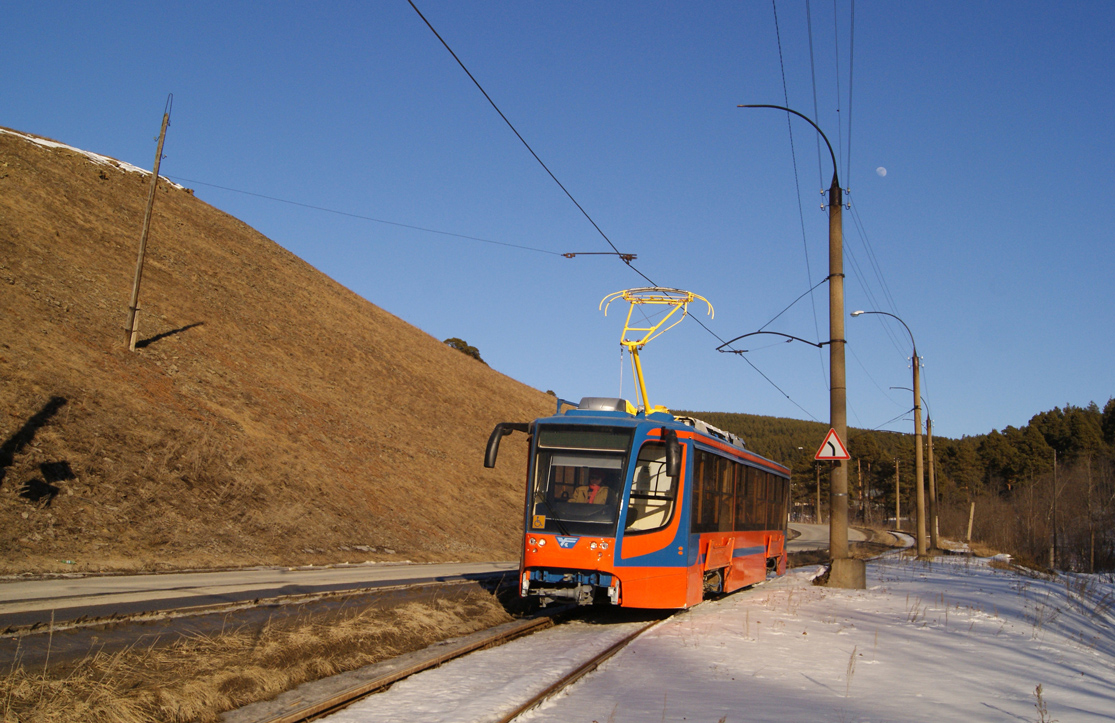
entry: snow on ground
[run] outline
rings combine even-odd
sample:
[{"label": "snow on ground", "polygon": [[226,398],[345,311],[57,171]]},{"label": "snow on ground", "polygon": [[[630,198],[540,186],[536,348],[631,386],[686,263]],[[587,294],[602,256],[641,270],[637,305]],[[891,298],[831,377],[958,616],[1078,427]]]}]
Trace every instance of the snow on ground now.
[{"label": "snow on ground", "polygon": [[[598,723],[792,721],[1042,721],[1034,688],[1041,684],[1047,722],[1108,721],[1115,719],[1115,587],[1112,577],[1064,575],[1051,579],[1021,574],[987,559],[952,556],[926,563],[896,555],[868,562],[868,590],[837,590],[810,584],[820,567],[792,571],[784,577],[700,606],[657,624],[614,657],[556,697],[516,720],[526,723],[594,721]],[[628,625],[566,625],[464,658],[412,678],[327,719],[333,723],[399,720],[436,722],[492,720],[542,685],[531,674],[545,671],[552,680],[637,627]]]},{"label": "snow on ground", "polygon": [[361,723],[411,721],[415,723],[447,723],[451,721],[490,721],[506,715],[580,664],[638,630],[641,624],[633,623],[602,626],[574,622],[549,629],[495,648],[478,652],[401,681],[385,692],[371,696],[325,719],[329,723]]},{"label": "snow on ground", "polygon": [[1110,578],[1072,575],[1046,580],[992,567],[988,559],[945,557],[926,564],[901,555],[868,562],[868,589],[859,591],[822,588],[809,583],[816,570],[800,570],[747,592],[704,605],[661,623],[598,670],[520,720],[535,723],[548,721],[888,721],[1040,721],[1035,688],[1040,684],[1048,721],[1112,721],[1115,717],[1115,587]]},{"label": "snow on ground", "polygon": [[[47,148],[68,150],[85,156],[95,163],[112,167],[124,171],[138,173],[142,175],[150,175],[151,172],[137,166],[102,155],[76,148],[62,143],[4,128],[0,128],[0,133],[14,136]],[[164,181],[177,189],[185,189],[181,185],[169,180],[164,176],[159,177]]]}]

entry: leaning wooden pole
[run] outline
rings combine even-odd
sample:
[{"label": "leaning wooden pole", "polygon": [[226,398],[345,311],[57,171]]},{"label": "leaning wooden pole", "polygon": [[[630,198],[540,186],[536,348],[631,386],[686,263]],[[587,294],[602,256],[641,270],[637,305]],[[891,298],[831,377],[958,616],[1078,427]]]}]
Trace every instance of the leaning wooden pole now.
[{"label": "leaning wooden pole", "polygon": [[138,331],[138,301],[143,269],[144,260],[159,172],[166,131],[169,123],[170,108],[172,100],[172,95],[168,99],[162,122],[157,148],[143,223],[131,298],[128,309],[128,318],[125,328],[128,342],[129,350],[134,352]]}]

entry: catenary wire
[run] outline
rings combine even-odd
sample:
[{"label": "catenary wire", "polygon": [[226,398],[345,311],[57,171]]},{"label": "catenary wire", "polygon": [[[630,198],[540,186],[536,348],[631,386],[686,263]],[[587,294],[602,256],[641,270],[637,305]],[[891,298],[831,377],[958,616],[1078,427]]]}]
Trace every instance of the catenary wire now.
[{"label": "catenary wire", "polygon": [[844,170],[846,187],[851,188],[851,177],[852,133],[853,102],[854,72],[855,0],[851,0],[849,67],[849,88],[848,111],[848,144],[847,157]]},{"label": "catenary wire", "polygon": [[[615,245],[580,204],[550,170],[521,135],[443,38],[415,5],[413,0],[407,1],[429,29],[441,43],[516,136],[546,172],[615,252],[620,253]],[[748,359],[744,357],[745,361],[788,400],[811,418],[817,421],[815,417],[793,399]],[[658,287],[658,284],[628,261],[623,262],[652,286]],[[711,329],[700,319],[694,316],[696,322],[723,345],[725,341]]]},{"label": "catenary wire", "polygon": [[[522,136],[457,55],[417,7],[412,0],[407,0],[410,5],[458,64],[528,151],[613,250],[616,254],[620,253],[616,246],[597,224],[588,213],[541,159],[526,140]],[[625,262],[637,273],[650,283],[650,279],[629,262]]]},{"label": "catenary wire", "polygon": [[840,58],[839,43],[839,29],[838,25],[837,0],[833,0],[834,14],[833,21],[834,27],[835,70],[836,98],[836,110],[838,126],[837,132],[838,146],[837,158],[843,158],[843,126],[841,112]]},{"label": "catenary wire", "polygon": [[[811,17],[811,3],[807,0],[806,5],[807,30],[810,58],[810,63],[814,111],[813,118],[814,122],[819,122],[816,75]],[[820,137],[816,137],[819,180],[819,188],[825,188],[823,173],[822,157],[820,143]]]},{"label": "catenary wire", "polygon": [[[795,186],[802,237],[807,277],[811,302],[816,338],[820,338],[819,324],[815,297],[810,293],[816,288],[813,284],[804,215],[794,141],[792,132],[791,113],[786,114],[795,182]],[[776,0],[772,0],[772,5],[778,50],[785,105],[789,108],[788,87],[786,78]],[[818,357],[822,379],[827,378],[823,352],[818,348]],[[773,322],[773,319],[761,329]]]}]

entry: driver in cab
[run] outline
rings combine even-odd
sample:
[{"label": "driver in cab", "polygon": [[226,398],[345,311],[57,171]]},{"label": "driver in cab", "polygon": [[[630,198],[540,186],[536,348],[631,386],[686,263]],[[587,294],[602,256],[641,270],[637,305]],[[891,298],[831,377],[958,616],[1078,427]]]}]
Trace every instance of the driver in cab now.
[{"label": "driver in cab", "polygon": [[602,505],[609,501],[612,491],[604,482],[602,473],[596,472],[592,472],[590,476],[589,484],[576,487],[569,501],[575,503]]}]

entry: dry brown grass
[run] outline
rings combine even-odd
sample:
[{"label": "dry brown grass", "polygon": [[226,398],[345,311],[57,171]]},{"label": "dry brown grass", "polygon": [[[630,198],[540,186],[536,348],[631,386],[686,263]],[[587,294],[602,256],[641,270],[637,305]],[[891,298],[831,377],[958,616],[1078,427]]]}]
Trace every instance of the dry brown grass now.
[{"label": "dry brown grass", "polygon": [[13,135],[0,132],[0,573],[123,570],[410,559],[415,561],[505,559],[516,556],[525,450],[522,434],[507,438],[497,470],[482,469],[483,446],[496,421],[526,421],[553,412],[552,399],[477,362],[345,289],[249,227],[180,189],[161,183],[157,192],[141,297],[140,349],[126,351],[124,326],[148,184],[143,175],[95,163],[74,151],[45,148]]},{"label": "dry brown grass", "polygon": [[7,723],[130,723],[142,721],[216,721],[218,713],[275,696],[304,682],[362,667],[436,642],[508,622],[510,617],[492,596],[478,592],[461,599],[442,599],[426,603],[413,602],[390,610],[366,610],[324,624],[307,621],[284,626],[269,626],[259,633],[228,632],[221,635],[183,638],[169,646],[132,649],[111,655],[95,654],[70,669],[30,670],[14,667],[0,678],[0,719]]}]

